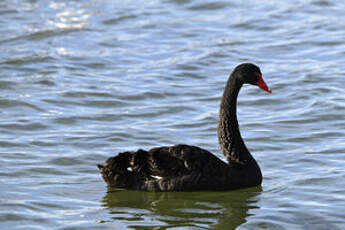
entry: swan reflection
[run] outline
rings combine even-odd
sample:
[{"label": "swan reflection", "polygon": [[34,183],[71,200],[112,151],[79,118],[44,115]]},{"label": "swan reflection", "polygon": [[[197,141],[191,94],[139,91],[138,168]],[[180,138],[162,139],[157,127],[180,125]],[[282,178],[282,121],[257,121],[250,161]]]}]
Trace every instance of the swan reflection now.
[{"label": "swan reflection", "polygon": [[259,199],[259,195],[262,190],[261,186],[248,189],[225,192],[175,192],[157,193],[109,189],[102,201],[104,207],[108,208],[111,219],[105,222],[120,222],[128,228],[141,229],[157,229],[180,228],[182,227],[190,229],[233,229],[246,222],[247,217],[253,214],[253,210],[259,208],[256,204]]}]

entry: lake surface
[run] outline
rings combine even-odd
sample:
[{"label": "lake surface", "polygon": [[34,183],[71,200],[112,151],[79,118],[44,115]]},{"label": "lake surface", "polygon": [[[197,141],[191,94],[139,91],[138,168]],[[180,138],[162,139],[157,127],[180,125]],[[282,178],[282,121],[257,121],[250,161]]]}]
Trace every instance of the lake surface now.
[{"label": "lake surface", "polygon": [[[345,229],[345,37],[344,2],[334,0],[252,1],[142,0],[130,1],[90,0],[70,1],[0,0],[0,229],[15,229],[189,229]],[[238,115],[242,135],[248,147],[261,166],[264,177],[262,187],[225,192],[155,193],[107,189],[95,165],[122,151],[181,143],[196,145],[211,151],[223,159],[219,149],[216,134],[219,102],[228,76],[235,66],[243,62],[253,62],[260,66],[266,83],[272,88],[274,94],[268,94],[252,86],[245,86],[239,96]]]}]

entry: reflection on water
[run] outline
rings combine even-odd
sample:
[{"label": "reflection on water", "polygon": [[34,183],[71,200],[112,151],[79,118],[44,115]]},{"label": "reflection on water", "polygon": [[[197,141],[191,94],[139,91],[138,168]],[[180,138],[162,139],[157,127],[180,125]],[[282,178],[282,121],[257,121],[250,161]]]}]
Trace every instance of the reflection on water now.
[{"label": "reflection on water", "polygon": [[158,193],[134,191],[118,190],[109,189],[107,194],[103,199],[103,204],[108,210],[112,220],[103,220],[106,221],[120,221],[130,228],[136,229],[140,227],[140,229],[162,229],[184,227],[191,229],[197,228],[200,229],[234,229],[238,226],[246,222],[246,218],[251,214],[253,209],[258,209],[257,203],[258,197],[262,190],[261,187],[257,187],[243,190],[227,192],[178,192]]}]

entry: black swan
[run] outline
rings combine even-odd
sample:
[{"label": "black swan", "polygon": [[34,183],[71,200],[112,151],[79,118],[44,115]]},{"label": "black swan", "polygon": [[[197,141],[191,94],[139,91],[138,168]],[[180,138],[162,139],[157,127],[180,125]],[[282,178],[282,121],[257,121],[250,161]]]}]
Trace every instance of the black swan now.
[{"label": "black swan", "polygon": [[184,191],[207,190],[229,190],[257,186],[261,184],[262,180],[262,176],[261,171],[257,163],[248,150],[240,134],[236,113],[237,96],[243,84],[248,83],[257,86],[271,94],[271,91],[263,80],[260,69],[255,64],[245,63],[237,66],[231,74],[227,82],[222,98],[219,112],[218,135],[219,143],[222,151],[227,160],[227,164],[208,151],[195,146],[181,144],[173,146],[169,146],[153,148],[147,151],[143,150],[123,152],[114,157],[107,158],[106,166],[98,165],[100,171],[105,182],[111,187],[137,190],[152,191]]}]

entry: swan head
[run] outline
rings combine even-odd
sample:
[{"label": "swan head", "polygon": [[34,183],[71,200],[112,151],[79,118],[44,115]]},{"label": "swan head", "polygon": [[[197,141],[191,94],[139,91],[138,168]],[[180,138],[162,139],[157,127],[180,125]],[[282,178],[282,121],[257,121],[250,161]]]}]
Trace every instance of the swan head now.
[{"label": "swan head", "polygon": [[269,93],[273,93],[272,92],[267,85],[264,80],[263,80],[261,71],[259,67],[251,63],[244,63],[239,65],[235,68],[233,72],[241,82],[243,84],[249,84],[256,85],[263,90]]}]

